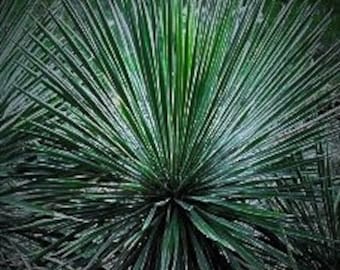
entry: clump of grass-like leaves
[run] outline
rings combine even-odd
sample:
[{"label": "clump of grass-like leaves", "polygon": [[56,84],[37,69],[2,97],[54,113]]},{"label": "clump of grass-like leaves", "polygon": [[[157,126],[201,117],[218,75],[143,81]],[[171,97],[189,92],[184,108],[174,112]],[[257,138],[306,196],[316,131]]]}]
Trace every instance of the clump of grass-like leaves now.
[{"label": "clump of grass-like leaves", "polygon": [[[317,59],[312,58],[330,19],[328,15],[315,27],[312,16],[318,6],[300,5],[293,1],[283,7],[279,13],[272,8],[274,1],[175,0],[167,1],[148,0],[86,1],[61,0],[55,9],[48,9],[48,20],[32,16],[36,26],[28,35],[31,47],[20,46],[27,63],[23,65],[27,82],[15,85],[16,90],[34,102],[31,109],[23,112],[18,123],[19,129],[34,137],[27,142],[36,156],[20,175],[23,180],[1,194],[0,201],[19,207],[32,214],[30,219],[23,218],[20,224],[8,231],[29,231],[44,248],[34,254],[35,262],[53,258],[70,268],[95,269],[101,265],[112,269],[202,269],[284,269],[299,266],[299,245],[303,243],[313,246],[332,240],[315,234],[305,226],[296,226],[302,213],[281,207],[272,207],[272,202],[315,200],[315,196],[322,197],[322,192],[309,196],[318,186],[296,184],[302,160],[294,158],[299,153],[308,153],[318,142],[333,134],[328,125],[337,113],[337,108],[320,115],[319,108],[328,102],[339,86],[328,82],[335,81],[340,66],[335,56],[340,52],[337,44]],[[314,155],[308,155],[302,161],[316,171],[318,164]]]}]

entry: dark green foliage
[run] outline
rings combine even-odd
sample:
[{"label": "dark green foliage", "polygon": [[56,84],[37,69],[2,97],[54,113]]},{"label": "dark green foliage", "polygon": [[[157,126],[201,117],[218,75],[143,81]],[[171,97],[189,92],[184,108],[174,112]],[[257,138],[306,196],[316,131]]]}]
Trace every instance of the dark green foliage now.
[{"label": "dark green foliage", "polygon": [[[303,200],[281,199],[275,198],[272,205],[274,209],[278,208],[287,213],[294,214],[297,218],[294,226],[298,228],[305,228],[317,235],[326,239],[317,245],[311,245],[302,240],[290,239],[292,245],[296,254],[296,259],[300,269],[330,269],[335,270],[340,267],[340,229],[339,225],[340,220],[339,209],[340,204],[339,195],[339,177],[332,176],[332,170],[328,150],[325,152],[322,146],[318,145],[315,150],[318,156],[317,165],[317,171],[311,169],[309,165],[305,164],[298,169],[298,175],[290,187],[293,192],[294,185],[301,185],[309,187],[308,192]],[[304,158],[301,154],[294,157],[297,161]]]},{"label": "dark green foliage", "polygon": [[[332,181],[328,169],[321,172],[319,152],[313,150],[336,132],[329,128],[339,109],[319,113],[340,87],[336,84],[340,66],[337,56],[340,44],[336,44],[318,58],[314,56],[331,17],[325,16],[316,26],[313,15],[318,7],[292,1],[278,12],[274,1],[186,1],[182,0],[166,1],[149,0],[85,1],[62,0],[43,12],[47,17],[32,16],[33,23],[24,42],[19,44],[22,59],[18,67],[24,79],[11,84],[20,99],[25,100],[10,135],[18,134],[31,155],[23,162],[15,162],[16,173],[6,173],[5,180],[16,178],[12,185],[1,189],[0,200],[4,206],[18,211],[14,226],[0,226],[1,235],[8,233],[33,238],[29,263],[71,269],[146,269],[150,270],[185,269],[308,269],[313,266],[336,268],[338,237],[332,232],[337,215],[330,207],[330,200],[337,200],[337,181]],[[326,246],[330,251],[322,260],[326,264],[317,264],[303,257],[306,247],[311,258]],[[327,223],[318,222],[318,213],[330,219]],[[315,234],[315,225],[328,232]]]}]

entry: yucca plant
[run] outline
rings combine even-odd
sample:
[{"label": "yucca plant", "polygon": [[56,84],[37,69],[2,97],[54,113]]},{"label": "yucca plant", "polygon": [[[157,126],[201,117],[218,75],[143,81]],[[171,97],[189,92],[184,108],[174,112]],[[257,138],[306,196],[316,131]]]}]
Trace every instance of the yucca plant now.
[{"label": "yucca plant", "polygon": [[[62,17],[56,15],[53,9],[47,9],[49,20],[43,21],[34,16],[36,28],[28,34],[35,49],[20,46],[28,64],[23,66],[33,83],[25,85],[14,84],[17,91],[34,102],[34,109],[24,112],[20,122],[20,129],[36,138],[30,142],[31,150],[37,153],[36,160],[20,175],[24,180],[0,195],[2,203],[20,207],[33,216],[7,231],[29,231],[43,242],[41,251],[33,253],[32,260],[43,262],[48,257],[62,262],[61,266],[80,269],[180,269],[296,269],[297,265],[289,245],[298,240],[312,246],[332,240],[312,233],[304,227],[296,226],[297,218],[280,207],[268,207],[273,198],[299,200],[309,189],[293,183],[301,162],[293,158],[296,153],[307,152],[318,142],[333,133],[328,124],[339,111],[335,109],[319,115],[320,106],[328,102],[339,87],[335,83],[340,66],[335,56],[339,53],[339,44],[335,45],[319,58],[312,58],[330,19],[328,15],[315,27],[313,15],[317,7],[292,1],[276,13],[273,1],[174,0],[170,1],[145,0],[83,1],[62,0],[58,6],[64,12]],[[315,164],[315,156],[303,159],[304,164]],[[294,193],[289,189],[294,184]]]},{"label": "yucca plant", "polygon": [[[24,0],[0,1],[0,196],[5,197],[12,188],[27,181],[20,176],[29,164],[29,160],[34,160],[34,153],[26,147],[29,141],[35,139],[26,132],[20,132],[22,120],[21,118],[23,114],[31,114],[34,106],[31,100],[24,96],[18,94],[14,87],[14,83],[23,87],[36,83],[30,76],[17,66],[27,67],[30,64],[24,59],[18,44],[36,51],[34,44],[31,44],[25,31],[29,26],[31,31],[34,27],[27,13],[33,13],[38,7],[34,1]],[[21,209],[14,205],[6,204],[1,203],[0,208],[0,269],[39,269],[36,264],[32,263],[28,257],[33,251],[38,249],[44,241],[35,234],[30,230],[11,230],[14,225],[18,226],[33,219],[31,213]],[[61,263],[49,261],[48,268],[54,268],[53,266]],[[41,97],[45,96],[42,92]],[[42,17],[44,13],[40,13]]]},{"label": "yucca plant", "polygon": [[304,155],[302,153],[294,155],[294,159],[300,162],[301,164],[297,171],[297,176],[289,186],[290,192],[295,192],[296,186],[303,186],[307,187],[305,195],[301,199],[281,198],[274,198],[271,204],[274,209],[280,209],[286,213],[293,214],[297,219],[294,225],[298,228],[304,228],[316,235],[322,236],[326,239],[332,239],[336,241],[322,241],[316,245],[310,245],[301,240],[291,239],[289,241],[291,248],[291,254],[294,258],[297,269],[325,269],[334,270],[340,268],[340,241],[340,229],[339,225],[340,219],[340,214],[339,210],[340,202],[340,178],[334,174],[328,145],[317,145],[315,151],[317,155],[315,162],[317,170],[309,164],[303,164]]},{"label": "yucca plant", "polygon": [[[13,129],[19,117],[19,112],[22,107],[20,104],[22,100],[14,91],[13,82],[18,82],[21,77],[21,73],[16,67],[16,62],[22,57],[16,47],[16,43],[22,36],[22,26],[26,19],[25,13],[28,8],[28,1],[2,1],[0,4],[0,192],[9,189],[14,180],[10,175],[13,173],[15,165],[22,157],[20,154],[24,135],[17,132]],[[9,269],[18,268],[25,264],[25,256],[30,252],[23,252],[26,247],[22,244],[23,236],[13,233],[0,233],[0,269]],[[18,216],[21,216],[18,209],[11,206],[0,204],[0,231],[16,224]],[[26,238],[24,242],[28,242]]]}]

